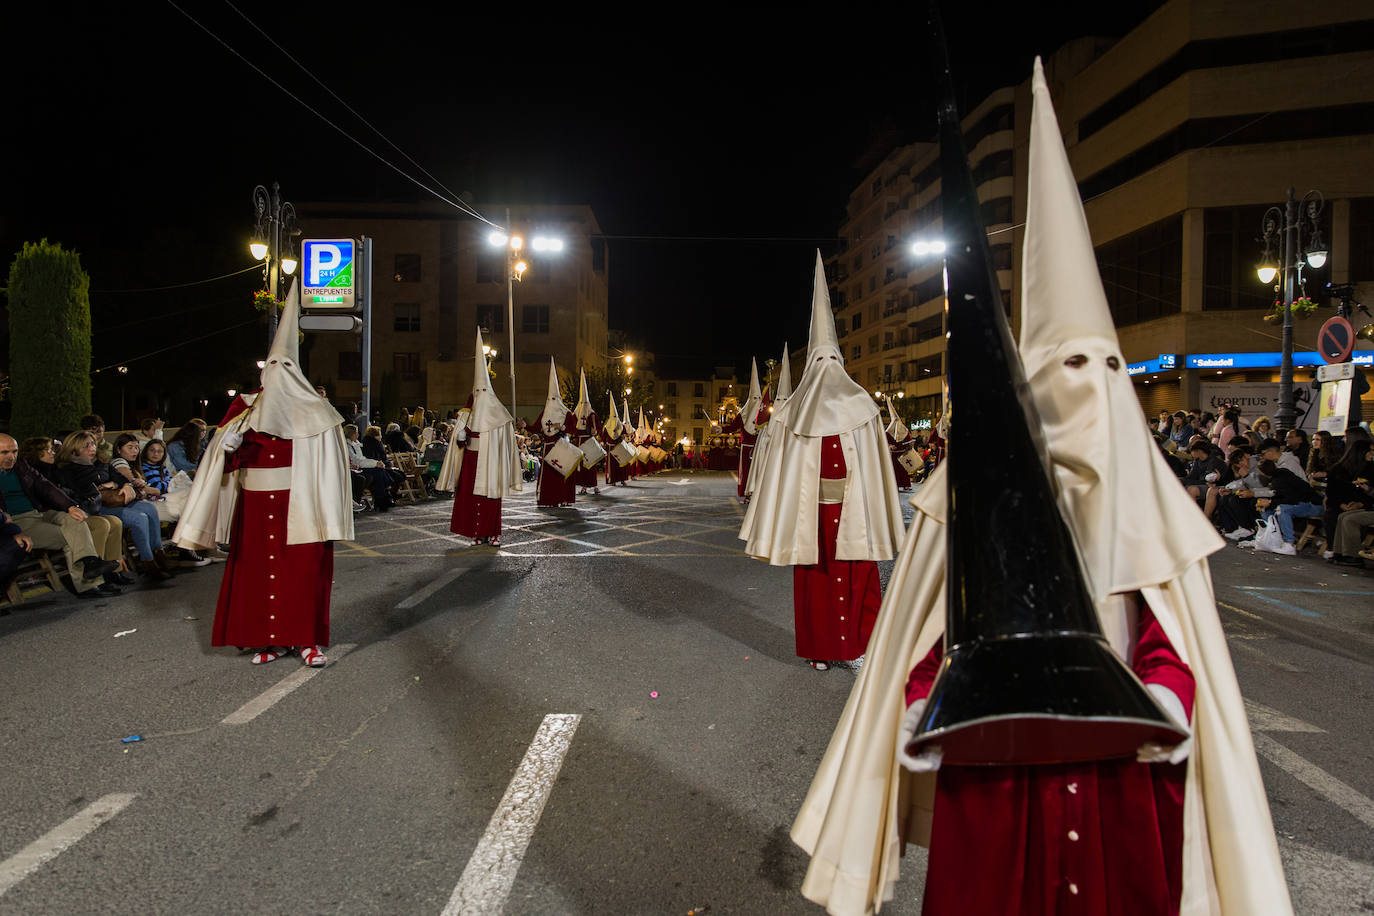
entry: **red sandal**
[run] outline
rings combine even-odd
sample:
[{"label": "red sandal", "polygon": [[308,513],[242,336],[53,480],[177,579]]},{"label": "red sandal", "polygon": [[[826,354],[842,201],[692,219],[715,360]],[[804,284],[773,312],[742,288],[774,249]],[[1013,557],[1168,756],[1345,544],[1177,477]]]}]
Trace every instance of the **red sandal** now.
[{"label": "red sandal", "polygon": [[288,650],[282,647],[267,647],[255,653],[250,661],[254,665],[260,665],[269,663],[278,659],[287,654]]},{"label": "red sandal", "polygon": [[323,668],[327,663],[327,659],[324,653],[318,647],[310,646],[299,648],[298,653],[304,665],[314,668]]}]

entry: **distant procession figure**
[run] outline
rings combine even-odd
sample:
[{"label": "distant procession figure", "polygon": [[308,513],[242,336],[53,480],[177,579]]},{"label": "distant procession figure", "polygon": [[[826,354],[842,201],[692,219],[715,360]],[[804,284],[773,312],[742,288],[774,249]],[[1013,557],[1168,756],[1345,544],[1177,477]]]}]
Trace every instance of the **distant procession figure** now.
[{"label": "distant procession figure", "polygon": [[771,437],[771,418],[781,410],[791,395],[792,389],[788,348],[785,342],[778,378],[771,401],[765,392],[765,403],[759,411],[759,429],[752,458],[750,474],[744,489],[744,495],[748,500],[758,488],[767,466],[767,453]]},{"label": "distant procession figure", "polygon": [[[589,400],[585,375],[585,370],[580,370],[579,399],[573,412],[574,420],[573,444],[580,447],[590,439],[597,438],[599,425],[599,420]],[[588,467],[585,462],[570,476],[571,483],[585,495],[589,487],[594,493],[599,491],[597,470],[595,466]]]},{"label": "distant procession figure", "polygon": [[[570,437],[575,431],[575,418],[563,402],[557,376],[556,363],[550,358],[550,373],[546,402],[538,417],[527,428],[540,444],[540,456],[546,458],[559,442]],[[540,469],[536,503],[537,507],[560,507],[574,505],[576,489],[571,477],[566,478],[545,461]]]},{"label": "distant procession figure", "polygon": [[308,667],[323,667],[327,660],[321,648],[330,642],[330,598],[333,573],[333,541],[354,539],[350,474],[340,415],[306,380],[299,368],[298,351],[299,282],[292,290],[263,371],[260,390],[236,396],[205,452],[173,539],[181,548],[207,551],[224,542],[230,545],[212,629],[211,645],[256,649],[252,662],[261,665],[294,651]]},{"label": "distant procession figure", "polygon": [[[637,452],[636,429],[631,421],[627,395],[622,404],[622,440]],[[636,456],[626,467],[630,480],[641,476],[643,469],[641,461]]]},{"label": "distant procession figure", "polygon": [[624,427],[618,415],[613,393],[608,391],[609,408],[608,419],[601,425],[600,436],[602,444],[608,454],[605,461],[607,485],[624,486],[629,477],[629,465],[623,465],[615,453],[615,448],[623,442]]},{"label": "distant procession figure", "polygon": [[901,457],[912,448],[910,432],[906,425],[898,416],[890,396],[885,396],[890,420],[886,432],[894,473],[899,490],[909,490],[912,484],[910,475],[901,462]]},{"label": "distant procession figure", "polygon": [[522,489],[518,450],[515,443],[514,420],[491,389],[489,373],[479,328],[476,339],[473,391],[455,419],[449,445],[437,484],[439,490],[452,490],[455,494],[450,526],[452,533],[473,539],[475,543],[498,546],[502,525],[502,501],[505,494]]},{"label": "distant procession figure", "polygon": [[880,413],[871,396],[846,374],[834,324],[820,252],[816,257],[808,363],[799,384],[783,408],[775,409],[770,424],[770,443],[760,488],[755,489],[740,532],[748,554],[774,565],[793,565],[796,652],[817,670],[826,670],[833,662],[851,662],[863,656],[881,599],[876,561],[892,559],[904,534],[902,516]]}]

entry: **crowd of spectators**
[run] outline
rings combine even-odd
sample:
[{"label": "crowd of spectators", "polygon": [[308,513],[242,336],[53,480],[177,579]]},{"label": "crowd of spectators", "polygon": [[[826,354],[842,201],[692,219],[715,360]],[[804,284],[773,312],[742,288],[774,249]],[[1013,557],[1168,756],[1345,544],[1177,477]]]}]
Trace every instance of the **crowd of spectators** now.
[{"label": "crowd of spectators", "polygon": [[1369,487],[1374,474],[1371,457],[1374,441],[1365,427],[1353,425],[1339,438],[1323,430],[1311,437],[1302,429],[1277,430],[1267,415],[1248,421],[1240,405],[1226,404],[1218,414],[1199,411],[1165,411],[1148,420],[1161,453],[1211,522],[1229,539],[1244,547],[1267,550],[1284,555],[1296,555],[1301,523],[1326,539],[1325,559],[1339,565],[1362,566],[1374,553],[1362,546],[1366,529],[1374,525],[1374,498]]}]

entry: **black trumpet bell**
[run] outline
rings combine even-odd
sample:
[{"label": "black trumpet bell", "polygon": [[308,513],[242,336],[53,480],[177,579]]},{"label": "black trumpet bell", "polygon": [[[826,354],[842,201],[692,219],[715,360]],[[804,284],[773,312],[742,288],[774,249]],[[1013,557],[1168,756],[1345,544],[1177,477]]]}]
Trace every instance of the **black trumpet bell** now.
[{"label": "black trumpet bell", "polygon": [[938,16],[932,3],[931,14],[943,93],[940,115],[941,172],[946,279],[947,359],[951,424],[948,437],[949,499],[945,657],[908,750],[913,755],[938,744],[944,765],[1046,764],[1133,757],[1143,744],[1175,745],[1186,737],[1105,640],[1073,538],[1059,509],[1039,420],[1007,323],[963,143]]}]

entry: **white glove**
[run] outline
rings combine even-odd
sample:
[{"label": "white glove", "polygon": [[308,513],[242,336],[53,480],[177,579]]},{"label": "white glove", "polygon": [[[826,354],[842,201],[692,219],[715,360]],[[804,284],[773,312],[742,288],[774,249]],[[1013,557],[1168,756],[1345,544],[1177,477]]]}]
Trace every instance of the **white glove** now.
[{"label": "white glove", "polygon": [[243,435],[236,431],[228,431],[224,436],[221,442],[221,446],[225,452],[233,452],[243,444]]},{"label": "white glove", "polygon": [[926,699],[919,699],[912,703],[904,715],[900,726],[897,750],[897,757],[900,764],[913,772],[922,773],[937,771],[941,761],[942,751],[938,746],[928,746],[915,756],[908,755],[906,748],[909,742],[914,737],[917,724],[922,715],[926,705]]},{"label": "white glove", "polygon": [[1147,684],[1147,689],[1174,721],[1188,736],[1184,741],[1172,747],[1165,747],[1152,743],[1142,745],[1137,751],[1137,761],[1143,763],[1163,763],[1178,764],[1187,760],[1191,752],[1192,734],[1188,726],[1187,716],[1180,699],[1171,689],[1159,684]]}]

